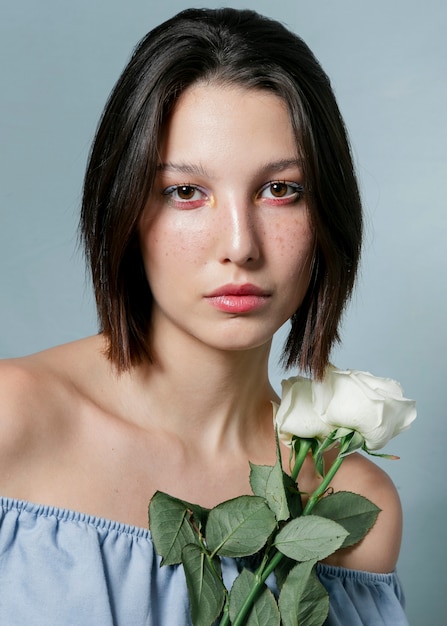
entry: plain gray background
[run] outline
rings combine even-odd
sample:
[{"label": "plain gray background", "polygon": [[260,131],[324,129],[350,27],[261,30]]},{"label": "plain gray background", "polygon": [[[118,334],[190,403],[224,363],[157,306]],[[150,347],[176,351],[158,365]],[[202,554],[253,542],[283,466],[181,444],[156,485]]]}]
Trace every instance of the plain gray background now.
[{"label": "plain gray background", "polygon": [[[443,395],[446,385],[446,254],[447,36],[447,6],[443,0],[377,0],[370,2],[347,0],[279,1],[247,0],[233,6],[252,8],[282,21],[305,39],[330,75],[351,136],[366,210],[367,231],[360,282],[344,323],[343,344],[332,359],[338,366],[361,369],[400,380],[408,396],[418,399],[419,418],[411,430],[389,444],[387,451],[400,455],[401,461],[381,463],[391,475],[400,492],[405,512],[405,532],[399,571],[406,588],[409,620],[415,626],[444,624],[447,607],[445,520],[447,516],[447,501],[443,457],[447,433]],[[0,357],[18,356],[96,332],[96,323],[89,283],[85,279],[82,257],[76,246],[76,228],[83,173],[88,150],[103,104],[137,40],[156,24],[189,5],[185,0],[154,2],[146,0],[18,0],[1,2],[0,41]],[[277,387],[282,376],[272,359],[272,375]],[[227,3],[211,1],[192,5],[218,7]],[[274,356],[278,356],[283,336],[274,345]]]}]

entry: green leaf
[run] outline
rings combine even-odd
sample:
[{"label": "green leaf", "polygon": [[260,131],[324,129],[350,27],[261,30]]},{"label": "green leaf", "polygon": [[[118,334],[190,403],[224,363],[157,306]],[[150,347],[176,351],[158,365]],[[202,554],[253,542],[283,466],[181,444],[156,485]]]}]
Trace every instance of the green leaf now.
[{"label": "green leaf", "polygon": [[275,514],[277,521],[284,521],[289,519],[290,515],[288,504],[288,500],[285,487],[285,474],[282,467],[282,459],[281,455],[280,442],[277,429],[275,430],[276,450],[276,462],[271,472],[267,482],[266,499],[268,504]]},{"label": "green leaf", "polygon": [[179,500],[181,502],[185,505],[187,509],[192,515],[193,520],[198,529],[204,528],[206,524],[210,509],[208,509],[196,504],[192,504],[185,501]]},{"label": "green leaf", "polygon": [[182,558],[182,549],[188,544],[199,544],[198,536],[194,531],[189,521],[189,512],[185,503],[162,492],[157,491],[150,502],[149,508],[150,526],[151,534],[157,553],[162,556],[162,565],[169,565],[181,563]]},{"label": "green leaf", "polygon": [[284,486],[284,473],[281,465],[278,460],[271,472],[267,482],[266,496],[266,500],[269,506],[274,513],[277,521],[283,521],[289,519],[290,515],[288,505],[286,492]]},{"label": "green leaf", "polygon": [[373,452],[366,447],[365,443],[362,448],[363,451],[368,454],[375,457],[390,460],[399,460],[400,458],[401,457],[395,455],[384,453],[379,453]]},{"label": "green leaf", "polygon": [[265,466],[250,464],[250,483],[254,494],[265,499],[271,509],[275,514],[277,521],[284,521],[291,517],[298,517],[303,511],[301,496],[296,483],[288,474],[283,471],[282,466],[281,454],[278,435],[276,431],[277,460],[274,466]]},{"label": "green leaf", "polygon": [[336,492],[319,500],[313,509],[313,513],[319,516],[331,519],[342,525],[349,533],[341,547],[348,547],[353,545],[360,541],[368,532],[374,524],[380,511],[376,505],[366,498],[358,494],[347,492]]},{"label": "green leaf", "polygon": [[220,562],[218,558],[211,560],[198,545],[190,544],[184,547],[182,554],[183,563],[189,595],[191,611],[191,618],[194,626],[211,626],[219,616],[222,610],[225,598],[225,591],[221,573]]},{"label": "green leaf", "polygon": [[303,510],[301,495],[299,491],[298,487],[296,483],[291,476],[283,472],[283,482],[286,495],[289,512],[291,517],[294,518],[298,517],[302,514]]},{"label": "green leaf", "polygon": [[325,462],[323,454],[324,449],[333,443],[332,439],[328,444],[328,438],[321,444],[317,441],[313,444],[312,449],[312,455],[314,463],[314,466],[317,472],[321,477],[325,477]]},{"label": "green leaf", "polygon": [[324,453],[327,449],[332,447],[337,441],[336,437],[337,431],[335,430],[330,433],[321,443],[317,445],[313,445],[312,449],[312,453],[314,461],[314,465],[318,473],[323,477],[325,476],[325,470]]},{"label": "green leaf", "polygon": [[325,558],[341,547],[348,533],[341,525],[331,520],[321,517],[313,515],[306,515],[293,520],[286,524],[276,537],[275,541],[275,545],[280,552],[297,561],[307,561],[315,559],[320,560]]},{"label": "green leaf", "polygon": [[[246,622],[244,620],[244,626],[280,626],[280,616],[276,601],[271,591],[264,585],[263,586],[255,599],[252,607],[247,614]],[[255,574],[244,568],[233,584],[230,594],[229,614],[232,623],[236,619],[237,615],[256,582]]]},{"label": "green leaf", "polygon": [[278,462],[273,466],[258,466],[251,463],[250,482],[254,494],[265,499],[270,508],[274,513],[277,521],[283,521],[290,517],[283,477],[284,473],[280,464]]},{"label": "green leaf", "polygon": [[365,440],[363,436],[357,431],[353,431],[352,433],[348,435],[342,440],[340,456],[343,457],[347,456],[363,448]]},{"label": "green leaf", "polygon": [[281,615],[281,622],[283,626],[322,626],[324,623],[328,614],[329,606],[329,599],[328,594],[316,575],[315,566],[315,561],[309,561],[304,563],[300,563],[291,570],[282,588],[278,603]]},{"label": "green leaf", "polygon": [[287,557],[283,554],[280,562],[277,566],[274,571],[277,585],[279,591],[281,591],[283,585],[292,568],[296,566],[296,561]]},{"label": "green leaf", "polygon": [[274,466],[262,465],[258,465],[250,463],[250,484],[254,495],[265,499],[267,490],[267,483],[271,472]]},{"label": "green leaf", "polygon": [[256,496],[242,496],[225,502],[210,510],[206,527],[206,540],[208,549],[213,553],[223,556],[235,557],[251,555],[260,550],[264,545],[276,526],[275,516],[266,503],[264,499]]}]

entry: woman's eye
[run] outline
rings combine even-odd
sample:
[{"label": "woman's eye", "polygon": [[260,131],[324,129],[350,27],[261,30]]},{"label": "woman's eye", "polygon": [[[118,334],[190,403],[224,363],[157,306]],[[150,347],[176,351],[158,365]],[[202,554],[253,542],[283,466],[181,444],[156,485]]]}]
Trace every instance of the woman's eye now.
[{"label": "woman's eye", "polygon": [[263,186],[257,196],[262,200],[271,200],[278,204],[278,203],[285,204],[297,202],[301,199],[304,191],[304,186],[298,183],[284,181],[271,181]]},{"label": "woman's eye", "polygon": [[163,190],[163,195],[167,197],[170,204],[176,207],[187,208],[195,208],[202,205],[208,198],[206,192],[200,188],[194,185],[185,184],[183,185],[172,185]]}]

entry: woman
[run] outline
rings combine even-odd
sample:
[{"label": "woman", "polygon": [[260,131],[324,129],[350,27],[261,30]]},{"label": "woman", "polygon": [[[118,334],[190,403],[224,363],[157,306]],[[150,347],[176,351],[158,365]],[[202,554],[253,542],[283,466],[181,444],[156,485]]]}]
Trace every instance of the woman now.
[{"label": "woman", "polygon": [[[0,480],[3,498],[0,537],[0,621],[10,624],[189,624],[189,609],[182,567],[160,568],[147,529],[147,506],[156,489],[208,507],[249,492],[248,463],[271,464],[276,459],[271,402],[278,399],[268,380],[267,367],[272,335],[288,318],[292,324],[283,357],[286,366],[298,366],[321,379],[338,329],[340,317],[353,287],[361,241],[361,207],[346,134],[328,79],[306,45],[282,26],[250,11],[187,10],[155,29],[140,43],[110,97],[95,137],[85,180],[81,227],[94,284],[101,332],[96,336],[1,365]],[[328,624],[404,624],[400,588],[394,570],[400,545],[401,513],[397,492],[385,474],[362,456],[349,456],[331,487],[365,494],[382,509],[374,529],[356,547],[336,553],[318,571],[332,599]],[[301,490],[309,493],[319,481],[310,459],[301,476]],[[236,575],[238,562],[225,563],[228,580]]]}]

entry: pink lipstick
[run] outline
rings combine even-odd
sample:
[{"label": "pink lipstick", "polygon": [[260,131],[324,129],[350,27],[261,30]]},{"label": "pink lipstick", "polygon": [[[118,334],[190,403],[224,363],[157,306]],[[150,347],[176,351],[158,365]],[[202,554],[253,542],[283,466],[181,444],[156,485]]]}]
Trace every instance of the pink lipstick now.
[{"label": "pink lipstick", "polygon": [[234,284],[227,284],[217,289],[205,297],[210,304],[221,311],[229,313],[246,313],[257,310],[263,307],[270,297],[269,293],[252,284],[244,284],[240,285]]}]

